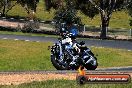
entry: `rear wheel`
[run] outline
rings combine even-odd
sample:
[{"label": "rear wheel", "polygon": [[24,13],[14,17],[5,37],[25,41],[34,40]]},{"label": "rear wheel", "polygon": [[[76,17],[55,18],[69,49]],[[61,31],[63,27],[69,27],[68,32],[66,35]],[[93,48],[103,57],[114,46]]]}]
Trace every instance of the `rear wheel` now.
[{"label": "rear wheel", "polygon": [[95,70],[97,67],[97,65],[93,66],[92,64],[86,64],[85,67],[87,70]]},{"label": "rear wheel", "polygon": [[95,70],[97,67],[98,66],[97,59],[98,58],[94,57],[96,61],[96,64],[94,65],[91,63],[85,64],[85,68],[88,70]]},{"label": "rear wheel", "polygon": [[73,65],[69,67],[73,70],[78,70],[79,69],[79,65]]}]

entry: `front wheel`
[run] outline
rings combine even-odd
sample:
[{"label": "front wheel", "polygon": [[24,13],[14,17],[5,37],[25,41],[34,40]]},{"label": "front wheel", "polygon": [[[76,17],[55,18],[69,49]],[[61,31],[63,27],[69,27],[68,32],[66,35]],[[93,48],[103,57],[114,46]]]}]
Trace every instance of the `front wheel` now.
[{"label": "front wheel", "polygon": [[69,69],[68,65],[63,65],[58,62],[56,56],[55,55],[51,55],[51,61],[54,67],[58,70],[69,70]]},{"label": "front wheel", "polygon": [[63,59],[61,60],[59,55],[60,51],[60,46],[56,45],[52,47],[51,54],[51,61],[54,67],[58,70],[69,70],[70,69],[68,64],[66,60],[66,58],[63,52]]}]

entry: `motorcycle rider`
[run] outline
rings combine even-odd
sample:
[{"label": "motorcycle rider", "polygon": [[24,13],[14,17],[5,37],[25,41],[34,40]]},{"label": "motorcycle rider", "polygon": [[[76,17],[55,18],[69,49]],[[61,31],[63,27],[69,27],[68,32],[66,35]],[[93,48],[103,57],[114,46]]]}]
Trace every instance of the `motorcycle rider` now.
[{"label": "motorcycle rider", "polygon": [[[75,65],[76,61],[79,56],[78,53],[80,53],[80,50],[77,46],[76,37],[78,33],[78,30],[76,29],[78,29],[76,24],[70,23],[72,22],[67,22],[67,25],[66,23],[62,23],[62,26],[60,31],[60,35],[63,37],[62,42],[62,46],[65,47],[67,48],[65,49],[72,49],[74,52],[74,56],[72,58],[73,61],[69,64],[74,65]],[[68,42],[68,46],[64,46],[67,44]],[[65,25],[67,26],[64,26]]]},{"label": "motorcycle rider", "polygon": [[[74,25],[72,22],[68,22],[66,23],[62,23],[62,26],[60,30],[60,35],[63,37],[62,44],[64,44],[68,42],[71,46],[72,44],[72,47],[75,47],[76,41],[76,37],[78,34],[78,30],[76,29],[78,29],[75,23]],[[66,25],[66,26],[65,27],[65,25]],[[70,37],[70,38],[69,39],[69,37]]]}]

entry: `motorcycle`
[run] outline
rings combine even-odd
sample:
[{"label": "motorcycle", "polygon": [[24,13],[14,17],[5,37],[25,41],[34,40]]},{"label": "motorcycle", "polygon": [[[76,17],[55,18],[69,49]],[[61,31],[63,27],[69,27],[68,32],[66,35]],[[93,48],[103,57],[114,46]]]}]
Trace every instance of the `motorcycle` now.
[{"label": "motorcycle", "polygon": [[[58,39],[58,42],[53,45],[51,49],[51,61],[54,67],[58,70],[76,70],[80,67],[78,66],[82,66],[84,67],[88,70],[95,70],[97,67],[98,66],[97,59],[93,53],[91,51],[85,44],[85,42],[81,41],[83,42],[78,43],[74,37],[73,39],[73,35],[77,34],[75,33],[74,33],[67,32],[63,33],[61,38]],[[66,29],[64,28],[66,27],[62,27],[62,30]]]}]

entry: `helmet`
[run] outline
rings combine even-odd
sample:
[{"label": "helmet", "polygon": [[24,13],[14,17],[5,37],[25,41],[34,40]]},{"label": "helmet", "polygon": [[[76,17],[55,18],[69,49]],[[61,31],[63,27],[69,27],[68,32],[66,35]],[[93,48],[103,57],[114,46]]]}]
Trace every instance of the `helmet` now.
[{"label": "helmet", "polygon": [[77,27],[73,26],[70,30],[71,37],[76,37],[78,35],[78,31]]}]

